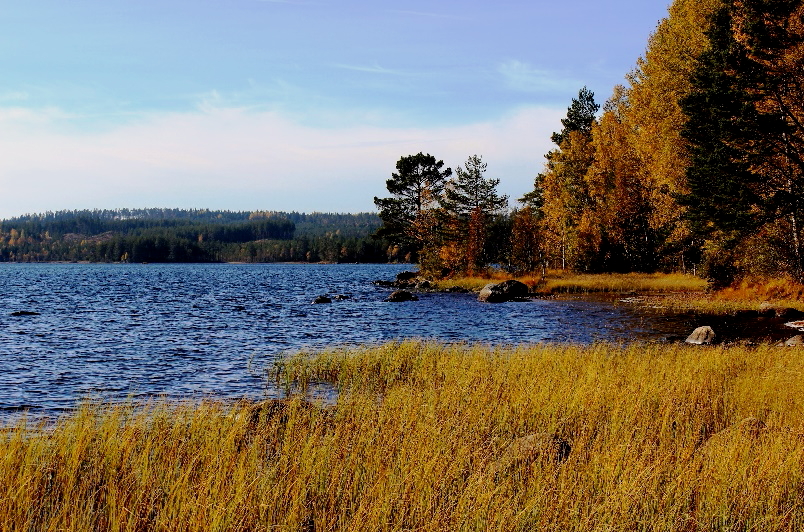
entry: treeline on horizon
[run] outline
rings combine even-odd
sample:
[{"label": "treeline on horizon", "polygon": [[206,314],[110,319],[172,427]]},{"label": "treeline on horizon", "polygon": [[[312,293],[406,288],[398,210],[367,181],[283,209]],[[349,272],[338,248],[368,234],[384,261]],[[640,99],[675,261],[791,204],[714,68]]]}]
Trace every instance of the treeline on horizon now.
[{"label": "treeline on horizon", "polygon": [[0,221],[0,261],[36,262],[53,261],[127,262],[385,262],[394,251],[385,240],[372,236],[381,223],[376,214],[368,213],[349,214],[246,211],[238,212],[201,209],[98,209],[94,210],[62,211],[27,215]]},{"label": "treeline on horizon", "polygon": [[550,137],[555,147],[545,155],[546,162],[533,187],[519,199],[520,207],[509,212],[496,192],[497,179],[484,178],[485,164],[475,155],[455,173],[427,153],[402,157],[387,187],[391,197],[374,199],[384,223],[381,233],[417,257],[423,268],[438,275],[473,274],[497,263],[522,272],[559,267],[581,272],[696,271],[720,286],[745,277],[789,276],[802,280],[802,212],[804,208],[804,4],[799,0],[675,0],[650,38],[644,55],[600,109],[593,93],[584,87],[572,101],[560,130]]}]

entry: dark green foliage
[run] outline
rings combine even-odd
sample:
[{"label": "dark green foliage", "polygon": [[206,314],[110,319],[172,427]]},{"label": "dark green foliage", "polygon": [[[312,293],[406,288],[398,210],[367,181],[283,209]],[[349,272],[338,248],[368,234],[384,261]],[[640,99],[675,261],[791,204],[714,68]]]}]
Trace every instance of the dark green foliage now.
[{"label": "dark green foliage", "polygon": [[736,74],[750,68],[749,61],[733,36],[731,14],[729,8],[723,8],[714,14],[711,27],[707,34],[711,47],[700,56],[692,78],[692,91],[680,103],[689,119],[681,134],[690,144],[690,165],[687,170],[687,182],[690,192],[679,197],[679,203],[687,207],[686,215],[696,233],[707,236],[714,231],[725,231],[736,241],[738,234],[751,232],[764,222],[753,208],[764,203],[757,193],[760,178],[751,172],[748,162],[739,146],[759,119],[754,104],[756,99],[747,92],[744,79]]},{"label": "dark green foliage", "polygon": [[[0,261],[193,262],[243,261],[252,262],[296,261],[319,262],[387,262],[389,242],[370,236],[381,223],[375,214],[269,213],[166,209],[67,211],[26,216],[0,222]],[[298,231],[293,220],[298,220],[304,230]]]},{"label": "dark green foliage", "polygon": [[542,183],[544,179],[544,174],[538,173],[534,181],[534,189],[526,193],[520,198],[517,201],[521,203],[526,207],[530,207],[535,212],[537,216],[541,216],[541,210],[544,205],[544,190],[542,186]]},{"label": "dark green foliage", "polygon": [[570,132],[577,131],[586,135],[590,135],[593,124],[595,120],[596,114],[600,107],[594,100],[594,93],[584,86],[579,92],[577,98],[573,98],[571,104],[568,108],[567,115],[561,122],[564,127],[560,132],[553,132],[551,139],[556,145],[560,146],[569,136]]},{"label": "dark green foliage", "polygon": [[442,169],[445,163],[430,155],[421,153],[402,157],[396,162],[396,170],[386,182],[386,187],[391,196],[387,198],[373,198],[383,224],[376,235],[389,239],[393,243],[410,249],[415,253],[421,251],[424,242],[428,236],[421,233],[420,229],[414,226],[424,212],[436,207],[444,189],[446,179],[453,173],[450,168]]},{"label": "dark green foliage", "polygon": [[498,194],[496,189],[499,184],[499,179],[488,178],[484,177],[487,166],[478,155],[472,155],[465,164],[465,168],[456,167],[456,178],[449,180],[445,188],[441,206],[454,216],[466,218],[477,209],[488,215],[496,214],[507,207],[507,196]]},{"label": "dark green foliage", "polygon": [[[778,226],[783,218],[789,220],[790,228],[785,246],[794,257],[792,273],[802,275],[802,247],[800,239],[800,218],[804,202],[804,135],[801,79],[802,67],[801,46],[804,36],[792,21],[801,2],[753,0],[728,2],[713,15],[711,27],[707,34],[710,46],[700,57],[692,78],[692,92],[680,102],[689,120],[682,134],[690,143],[691,163],[687,171],[689,193],[680,197],[678,202],[688,208],[687,216],[694,231],[714,243],[721,257],[707,258],[711,279],[722,284],[743,273],[738,266],[741,255],[732,251],[771,224]],[[727,264],[729,254],[736,263]]]}]

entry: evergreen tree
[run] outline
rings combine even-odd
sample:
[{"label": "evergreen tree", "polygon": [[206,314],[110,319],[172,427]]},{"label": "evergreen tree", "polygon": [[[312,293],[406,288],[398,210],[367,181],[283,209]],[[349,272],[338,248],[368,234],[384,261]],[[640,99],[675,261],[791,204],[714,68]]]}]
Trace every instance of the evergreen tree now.
[{"label": "evergreen tree", "polygon": [[680,203],[688,207],[687,216],[696,232],[707,236],[717,230],[727,235],[733,240],[739,238],[739,234],[754,230],[761,222],[753,208],[762,203],[755,190],[757,176],[753,174],[739,147],[740,140],[745,138],[747,131],[757,119],[753,96],[748,93],[739,74],[749,68],[748,61],[733,35],[731,8],[723,7],[712,16],[712,24],[707,34],[711,46],[701,54],[691,80],[692,90],[680,103],[688,119],[682,131],[683,137],[689,141],[691,158],[686,172],[689,193],[679,196]]},{"label": "evergreen tree", "polygon": [[386,181],[386,188],[392,197],[386,198],[373,198],[383,224],[376,235],[388,238],[392,243],[409,249],[412,254],[411,259],[416,260],[417,256],[433,239],[433,232],[437,227],[431,211],[438,207],[438,202],[443,192],[446,179],[452,175],[452,170],[448,168],[442,169],[445,162],[436,160],[433,155],[420,153],[402,157],[396,163],[397,172],[392,173],[392,177]]},{"label": "evergreen tree", "polygon": [[465,218],[471,215],[474,211],[478,210],[487,215],[494,214],[505,209],[507,205],[508,197],[497,193],[496,189],[499,184],[499,179],[487,178],[483,177],[488,165],[482,161],[481,157],[474,155],[468,158],[463,168],[456,167],[456,178],[447,182],[440,205],[453,215],[458,217]]},{"label": "evergreen tree", "polygon": [[573,98],[567,112],[566,118],[560,120],[564,128],[559,132],[554,132],[551,137],[552,142],[559,146],[568,138],[571,132],[576,131],[586,135],[591,134],[592,125],[595,120],[596,114],[600,106],[594,101],[594,93],[584,86],[579,92],[577,98]]},{"label": "evergreen tree", "polygon": [[680,197],[679,202],[688,207],[687,215],[697,233],[706,236],[716,253],[709,253],[709,276],[721,284],[729,283],[738,272],[740,259],[746,255],[748,243],[771,226],[790,222],[793,262],[790,268],[796,275],[801,275],[800,218],[804,188],[804,139],[802,95],[801,44],[804,40],[799,3],[745,0],[729,3],[715,13],[708,34],[710,46],[700,57],[692,79],[692,92],[680,102],[689,119],[682,133],[690,144],[691,159],[687,172],[689,193]]},{"label": "evergreen tree", "polygon": [[491,226],[496,216],[506,209],[508,197],[497,192],[498,179],[484,177],[487,167],[480,156],[474,155],[468,158],[463,168],[459,166],[456,170],[456,177],[447,182],[441,202],[442,215],[445,219],[441,256],[450,258],[448,267],[452,270],[462,270],[471,274],[484,269],[496,253],[488,244]]}]

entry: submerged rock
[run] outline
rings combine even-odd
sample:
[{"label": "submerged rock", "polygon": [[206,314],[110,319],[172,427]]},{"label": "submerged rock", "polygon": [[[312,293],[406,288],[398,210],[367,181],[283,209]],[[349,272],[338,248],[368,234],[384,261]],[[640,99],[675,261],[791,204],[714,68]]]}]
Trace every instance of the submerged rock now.
[{"label": "submerged rock", "polygon": [[527,285],[515,280],[508,280],[500,283],[491,283],[486,285],[479,294],[478,301],[485,302],[494,303],[510,301],[515,299],[527,297],[529,291]]},{"label": "submerged rock", "polygon": [[404,290],[398,290],[391,293],[385,300],[387,302],[399,302],[414,301],[418,301],[418,297],[408,291]]},{"label": "submerged rock", "polygon": [[23,310],[24,311],[18,311],[12,312],[11,311],[10,316],[16,317],[27,316],[31,316],[40,315],[40,313],[39,312]]},{"label": "submerged rock", "polygon": [[713,343],[716,337],[714,330],[709,326],[703,326],[695,329],[684,342],[697,345],[708,345]]}]

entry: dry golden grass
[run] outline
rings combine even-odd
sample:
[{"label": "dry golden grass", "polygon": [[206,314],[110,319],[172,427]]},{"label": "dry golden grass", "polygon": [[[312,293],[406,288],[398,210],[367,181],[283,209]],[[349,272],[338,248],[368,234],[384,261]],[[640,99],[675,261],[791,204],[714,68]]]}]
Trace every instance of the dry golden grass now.
[{"label": "dry golden grass", "polygon": [[[706,289],[708,282],[695,276],[677,273],[673,274],[650,274],[638,273],[616,274],[581,274],[551,270],[543,280],[538,273],[514,278],[528,285],[533,293],[542,295],[622,292],[652,292],[656,293],[685,292],[698,292]],[[435,284],[441,289],[457,286],[478,292],[486,284],[513,278],[503,272],[494,272],[482,277],[464,277],[441,280]]]},{"label": "dry golden grass", "polygon": [[669,295],[649,298],[649,304],[665,308],[672,311],[680,311],[693,310],[699,312],[713,314],[727,314],[745,310],[757,310],[763,302],[768,302],[775,306],[793,308],[804,311],[804,286],[788,277],[782,277],[774,279],[761,279],[743,280],[733,286],[710,293],[696,292],[677,292]]},{"label": "dry golden grass", "polygon": [[690,275],[678,273],[668,274],[659,273],[647,274],[643,273],[609,274],[571,274],[556,272],[547,276],[543,285],[538,287],[538,291],[545,294],[570,293],[619,292],[658,292],[662,293],[681,292],[696,292],[706,290],[707,282],[701,278]]},{"label": "dry golden grass", "polygon": [[[804,357],[798,349],[630,345],[500,347],[450,346],[411,341],[380,346],[297,355],[279,364],[278,382],[291,387],[322,380],[334,383],[340,392],[335,406],[313,406],[296,399],[278,413],[244,404],[201,403],[83,408],[54,427],[20,425],[0,438],[0,530],[554,530],[559,531],[802,530],[804,519]],[[522,437],[547,434],[567,441],[572,450],[563,462],[549,446],[527,448]]]}]

